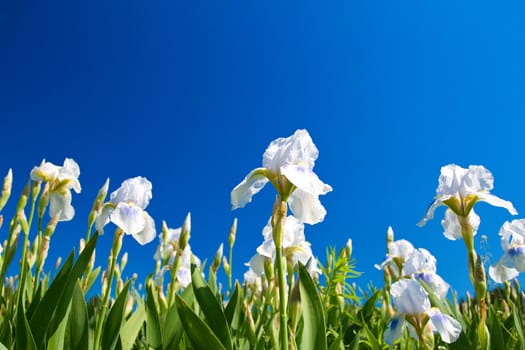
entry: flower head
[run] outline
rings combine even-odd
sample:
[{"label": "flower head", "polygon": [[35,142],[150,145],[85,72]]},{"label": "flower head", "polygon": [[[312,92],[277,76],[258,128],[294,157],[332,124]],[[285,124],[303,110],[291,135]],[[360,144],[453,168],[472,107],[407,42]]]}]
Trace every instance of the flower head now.
[{"label": "flower head", "polygon": [[518,276],[520,272],[525,271],[525,218],[504,223],[499,232],[501,239],[501,245],[504,253],[500,260],[489,268],[489,274],[493,280],[499,283],[512,279]]},{"label": "flower head", "polygon": [[[394,341],[400,337],[402,333],[402,327],[406,325],[410,328],[412,328],[410,333],[413,338],[418,333],[413,330],[413,325],[406,322],[406,316],[420,320],[428,319],[428,324],[432,332],[439,333],[443,341],[447,343],[455,342],[461,333],[461,326],[458,321],[448,315],[442,313],[439,309],[431,307],[430,301],[427,293],[422,287],[419,282],[414,279],[401,279],[391,286],[391,295],[397,312],[384,334],[384,340],[392,346]],[[423,327],[427,327],[427,324],[419,324]]]},{"label": "flower head", "polygon": [[80,172],[78,164],[72,159],[66,158],[62,166],[58,166],[52,163],[43,160],[41,165],[32,169],[30,176],[33,181],[43,181],[49,184],[50,205],[49,214],[52,217],[59,215],[59,221],[69,221],[74,217],[75,211],[71,203],[72,199],[71,190],[73,190],[77,193],[81,193],[81,186],[78,179]]},{"label": "flower head", "polygon": [[105,203],[100,210],[96,220],[96,228],[99,233],[103,234],[103,228],[108,222],[112,222],[123,230],[125,233],[133,236],[137,242],[143,245],[153,240],[156,235],[154,222],[150,215],[144,210],[152,197],[152,185],[150,181],[143,177],[135,177],[124,181],[119,189],[111,193],[109,202]]},{"label": "flower head", "polygon": [[279,138],[271,142],[263,156],[263,168],[258,168],[254,170],[239,184],[233,190],[231,194],[231,202],[234,209],[243,207],[251,201],[253,195],[258,193],[270,180],[278,192],[282,200],[287,201],[293,214],[302,221],[309,224],[314,224],[322,221],[327,212],[320,202],[319,195],[324,195],[332,190],[331,186],[323,183],[313,171],[314,164],[318,156],[318,151],[309,134],[306,130],[297,130],[292,136],[285,138]]},{"label": "flower head", "polygon": [[441,173],[435,199],[430,205],[424,218],[417,224],[422,227],[427,221],[432,219],[436,208],[442,205],[448,206],[456,215],[466,217],[469,215],[474,204],[479,201],[484,201],[494,206],[506,208],[511,214],[516,215],[517,213],[511,202],[502,199],[490,193],[493,188],[494,180],[492,174],[485,167],[478,165],[472,165],[467,169],[461,167],[457,165],[451,164],[441,168]]}]

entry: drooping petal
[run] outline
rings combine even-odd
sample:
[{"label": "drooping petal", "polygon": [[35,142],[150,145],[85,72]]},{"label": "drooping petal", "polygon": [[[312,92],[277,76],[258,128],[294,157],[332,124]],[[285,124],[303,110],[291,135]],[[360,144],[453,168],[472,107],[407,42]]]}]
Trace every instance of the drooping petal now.
[{"label": "drooping petal", "polygon": [[59,180],[68,180],[69,182],[68,188],[72,188],[77,193],[81,193],[81,186],[78,178],[80,174],[80,170],[78,164],[74,160],[70,158],[65,158],[63,165],[59,170],[58,177]]},{"label": "drooping petal", "polygon": [[417,281],[413,279],[402,279],[391,285],[391,294],[395,305],[398,311],[403,314],[417,315],[424,312],[430,308],[430,302],[427,293]]},{"label": "drooping petal", "polygon": [[443,200],[445,200],[449,198],[445,197],[434,200],[431,204],[430,204],[424,217],[417,224],[417,226],[421,227],[423,226],[429,221],[433,219],[435,210],[440,206],[443,205]]},{"label": "drooping petal", "polygon": [[492,279],[499,284],[517,277],[519,275],[519,271],[516,269],[507,267],[500,263],[495,264],[489,267],[489,274]]},{"label": "drooping petal", "polygon": [[281,167],[281,173],[293,184],[298,188],[309,193],[313,195],[318,195],[325,194],[332,191],[332,187],[322,182],[314,172],[306,167],[302,165],[286,165]]},{"label": "drooping petal", "polygon": [[510,201],[504,200],[496,196],[486,192],[480,192],[476,194],[478,198],[478,201],[483,201],[487,203],[497,207],[501,207],[507,209],[509,213],[513,215],[517,215],[518,214],[512,203]]},{"label": "drooping petal", "polygon": [[445,314],[441,313],[439,309],[435,308],[431,308],[427,313],[430,318],[432,328],[439,333],[443,341],[449,344],[455,342],[459,337],[461,333],[462,329],[460,323],[456,320],[450,316]]},{"label": "drooping petal", "polygon": [[394,342],[401,337],[403,326],[405,322],[404,316],[394,316],[384,333],[383,338],[385,342],[391,346],[393,346]]},{"label": "drooping petal", "polygon": [[113,223],[122,229],[125,233],[134,235],[144,230],[146,225],[146,219],[145,212],[139,207],[133,203],[129,204],[128,203],[120,202],[112,213],[110,219]]},{"label": "drooping petal", "polygon": [[255,254],[250,260],[247,265],[248,265],[253,272],[259,276],[263,276],[264,274],[264,263],[265,257],[259,254]]},{"label": "drooping petal", "polygon": [[[441,222],[444,232],[445,237],[452,240],[462,239],[462,230],[457,215],[450,209],[448,207],[445,213],[445,218]],[[478,215],[472,209],[469,214],[468,219],[472,227],[473,231],[473,235],[476,235],[480,223],[480,219]]]},{"label": "drooping petal", "polygon": [[59,215],[59,221],[71,221],[75,214],[75,210],[71,204],[72,200],[71,192],[68,189],[59,193],[51,193],[50,198],[50,202],[49,215],[52,217]]},{"label": "drooping petal", "polygon": [[250,173],[245,179],[232,190],[231,195],[231,199],[232,209],[243,208],[247,203],[251,202],[253,196],[261,190],[266,184],[269,180],[263,175],[255,170]]},{"label": "drooping petal", "polygon": [[[139,244],[144,245],[155,239],[156,233],[153,219],[151,217],[147,212],[143,211],[142,210],[142,214],[145,220],[144,227],[141,231],[134,233],[130,233],[135,239]],[[126,233],[128,232],[124,230]],[[118,205],[117,208],[118,210]]]},{"label": "drooping petal", "polygon": [[326,209],[322,205],[318,197],[300,189],[296,189],[288,199],[288,203],[292,212],[296,218],[308,224],[312,225],[323,221],[326,214]]}]

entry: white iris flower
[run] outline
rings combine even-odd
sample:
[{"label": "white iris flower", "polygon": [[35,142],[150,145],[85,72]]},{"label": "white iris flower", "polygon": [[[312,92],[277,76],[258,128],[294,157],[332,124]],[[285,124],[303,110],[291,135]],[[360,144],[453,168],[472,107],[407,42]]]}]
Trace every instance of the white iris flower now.
[{"label": "white iris flower", "polygon": [[297,130],[292,136],[285,138],[279,138],[271,142],[263,156],[263,168],[258,168],[249,173],[243,181],[234,188],[231,194],[231,202],[234,209],[243,207],[252,200],[252,196],[257,193],[270,181],[275,187],[282,199],[287,201],[294,216],[306,223],[313,224],[320,222],[324,219],[326,212],[319,199],[319,195],[323,195],[332,191],[332,187],[322,182],[313,171],[314,164],[318,156],[318,151],[309,134],[306,130]]},{"label": "white iris flower", "polygon": [[150,215],[144,210],[147,206],[152,197],[152,185],[150,181],[143,177],[135,177],[124,181],[119,189],[110,194],[110,201],[104,204],[100,210],[96,220],[96,229],[101,235],[103,232],[103,228],[108,222],[112,222],[123,230],[125,233],[133,236],[137,242],[143,245],[152,241],[156,235],[154,222]]},{"label": "white iris flower", "polygon": [[81,193],[81,186],[78,178],[80,174],[80,170],[78,164],[72,159],[66,158],[62,166],[58,166],[52,163],[43,160],[40,166],[32,169],[30,176],[33,181],[43,181],[49,183],[49,198],[50,202],[49,215],[52,217],[59,215],[59,221],[69,221],[74,217],[75,211],[71,203],[72,199],[71,190],[73,190],[77,193]]}]

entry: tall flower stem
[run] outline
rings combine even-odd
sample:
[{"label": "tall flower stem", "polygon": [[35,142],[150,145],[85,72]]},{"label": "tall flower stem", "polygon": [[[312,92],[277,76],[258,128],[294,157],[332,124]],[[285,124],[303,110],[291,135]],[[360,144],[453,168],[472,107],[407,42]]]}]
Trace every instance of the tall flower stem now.
[{"label": "tall flower stem", "polygon": [[286,284],[286,280],[284,272],[284,263],[282,242],[284,234],[284,230],[287,212],[287,203],[278,197],[274,206],[272,221],[272,227],[273,229],[272,234],[276,250],[276,264],[278,281],[279,297],[280,335],[280,344],[282,350],[289,350],[288,334],[287,305]]},{"label": "tall flower stem", "polygon": [[473,285],[478,306],[479,323],[478,332],[478,337],[481,343],[486,343],[488,338],[487,329],[485,324],[487,311],[486,302],[486,276],[484,268],[480,258],[478,257],[474,247],[473,233],[473,229],[467,217],[458,215],[458,219],[461,226],[463,239],[467,249],[468,262],[470,279]]},{"label": "tall flower stem", "polygon": [[98,316],[96,327],[94,341],[94,349],[96,350],[100,349],[102,326],[103,326],[108,306],[109,298],[111,293],[111,289],[117,258],[122,246],[122,241],[124,233],[121,228],[117,228],[114,235],[114,239],[110,257],[109,258],[109,268],[106,285],[105,289],[103,291],[101,308],[99,318]]}]

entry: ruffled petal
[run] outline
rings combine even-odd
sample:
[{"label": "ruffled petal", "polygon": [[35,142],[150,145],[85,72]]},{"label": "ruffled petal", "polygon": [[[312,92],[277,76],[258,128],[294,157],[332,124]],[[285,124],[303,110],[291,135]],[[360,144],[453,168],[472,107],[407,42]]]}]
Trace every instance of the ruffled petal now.
[{"label": "ruffled petal", "polygon": [[298,129],[292,136],[285,138],[278,138],[270,143],[263,156],[263,166],[276,174],[282,166],[292,164],[304,164],[308,169],[312,169],[318,156],[318,150],[307,131],[303,129]]},{"label": "ruffled petal", "polygon": [[123,182],[122,183],[119,189],[111,193],[110,197],[110,201],[115,204],[122,202],[133,202],[134,204],[142,209],[145,209],[149,203],[152,197],[152,186],[151,182],[147,179],[143,177],[138,176],[138,177],[128,179]]},{"label": "ruffled petal", "polygon": [[232,210],[235,209],[244,207],[247,203],[251,202],[253,196],[261,190],[266,184],[269,180],[264,175],[255,172],[258,170],[254,170],[245,179],[232,190],[231,194],[231,198]]},{"label": "ruffled petal", "polygon": [[433,330],[439,333],[443,341],[449,344],[455,342],[459,337],[462,331],[460,323],[456,320],[450,316],[442,313],[436,308],[431,308],[427,313],[430,318],[431,323]]},{"label": "ruffled petal", "polygon": [[111,215],[110,219],[113,223],[119,227],[127,234],[135,235],[139,233],[145,229],[146,225],[146,217],[143,210],[139,207],[133,204],[123,203],[125,202],[121,202],[117,204],[115,209]]},{"label": "ruffled petal", "polygon": [[487,169],[483,166],[479,165],[471,165],[468,169],[462,180],[461,186],[462,188],[462,194],[467,194],[481,192],[486,191],[488,192],[494,188],[494,179],[492,173]]},{"label": "ruffled petal", "polygon": [[325,194],[332,191],[332,187],[322,182],[314,172],[306,167],[301,165],[286,165],[281,167],[281,174],[285,176],[288,180],[298,188],[309,193],[313,195],[318,195]]},{"label": "ruffled petal", "polygon": [[510,201],[504,200],[496,196],[486,192],[480,192],[475,194],[478,197],[478,201],[483,201],[487,203],[497,207],[501,207],[507,209],[509,213],[513,215],[517,215],[518,214],[512,203]]},{"label": "ruffled petal", "polygon": [[300,189],[296,189],[288,199],[288,203],[292,212],[296,218],[308,224],[312,225],[323,221],[326,214],[326,209],[322,205],[318,197]]}]

